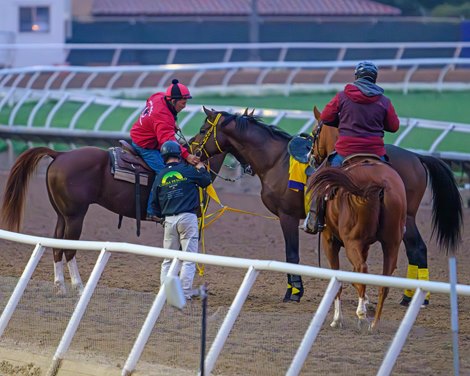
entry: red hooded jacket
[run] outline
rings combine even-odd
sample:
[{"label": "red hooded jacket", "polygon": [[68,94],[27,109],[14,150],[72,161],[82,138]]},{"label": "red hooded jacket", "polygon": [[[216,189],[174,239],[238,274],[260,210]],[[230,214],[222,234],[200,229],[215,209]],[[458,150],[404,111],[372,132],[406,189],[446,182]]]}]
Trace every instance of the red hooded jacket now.
[{"label": "red hooded jacket", "polygon": [[383,141],[384,131],[395,132],[399,129],[399,119],[391,102],[387,97],[382,94],[383,90],[374,84],[362,81],[362,83],[346,85],[344,91],[339,92],[325,107],[321,115],[321,119],[326,125],[337,126],[339,130],[339,136],[335,146],[336,151],[342,156],[346,156],[357,153],[371,153],[381,156],[386,154]]},{"label": "red hooded jacket", "polygon": [[[159,150],[162,144],[169,140],[176,141],[176,112],[172,112],[165,99],[165,93],[160,92],[153,95],[147,99],[146,107],[132,127],[130,131],[130,135],[133,142],[142,148]],[[182,156],[185,159],[189,154],[187,150],[181,146]]]}]

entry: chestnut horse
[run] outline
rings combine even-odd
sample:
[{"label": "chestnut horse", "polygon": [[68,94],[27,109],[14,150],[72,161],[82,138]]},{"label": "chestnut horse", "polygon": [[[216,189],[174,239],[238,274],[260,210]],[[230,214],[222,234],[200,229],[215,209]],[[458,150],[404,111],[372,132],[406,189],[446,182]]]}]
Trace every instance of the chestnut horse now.
[{"label": "chestnut horse", "polygon": [[[256,117],[249,115],[230,114],[204,108],[207,117],[198,134],[194,137],[193,150],[199,150],[202,160],[218,154],[229,152],[235,155],[242,156],[261,180],[261,198],[266,208],[279,217],[285,243],[286,262],[299,263],[299,237],[298,228],[300,219],[305,218],[304,193],[288,189],[289,156],[286,145],[293,137],[277,127],[264,124]],[[407,230],[404,240],[410,265],[411,264],[427,268],[426,246],[421,237],[415,223],[415,216],[427,185],[428,169],[433,193],[433,224],[440,244],[452,250],[459,242],[462,220],[462,210],[460,197],[454,177],[445,164],[435,158],[421,156],[397,147],[386,146],[393,165],[405,184],[408,205],[407,212]],[[288,287],[283,301],[299,301],[303,293],[303,285],[301,277],[297,275],[288,275]]]},{"label": "chestnut horse", "polygon": [[[407,276],[410,278],[428,280],[429,276],[427,260],[427,248],[420,234],[416,224],[416,215],[427,186],[428,177],[431,185],[433,199],[432,204],[432,227],[439,246],[452,254],[457,248],[461,239],[462,217],[462,203],[457,184],[451,171],[444,162],[434,157],[417,154],[393,145],[385,145],[386,151],[392,166],[401,177],[405,185],[407,204],[406,232],[403,239],[409,264]],[[313,131],[314,144],[312,150],[317,165],[321,164],[334,149],[335,143],[338,137],[338,129],[331,126],[324,126],[320,121],[320,113],[315,106],[313,110],[317,123]],[[414,293],[412,290],[405,290],[401,304],[407,305]],[[427,294],[425,304],[429,304],[429,294]]]},{"label": "chestnut horse", "polygon": [[[397,267],[399,248],[404,234],[407,208],[405,188],[402,179],[393,168],[376,158],[358,156],[347,160],[341,168],[322,168],[312,175],[308,182],[308,190],[312,190],[312,197],[322,198],[327,196],[326,215],[325,227],[321,234],[323,241],[323,247],[331,269],[338,270],[340,266],[339,259],[339,252],[342,245],[345,249],[347,257],[351,263],[355,272],[368,273],[367,258],[370,245],[378,241],[381,243],[383,254],[383,275],[390,276]],[[366,286],[362,284],[354,284],[357,291],[359,300],[356,312],[359,320],[367,320],[367,298],[365,292]],[[380,287],[375,317],[369,329],[375,328],[380,320],[384,302],[388,294],[389,287]],[[341,287],[335,299],[335,309],[332,327],[342,327],[341,298]]]},{"label": "chestnut horse", "polygon": [[[1,212],[2,216],[2,221],[6,229],[19,232],[21,228],[28,184],[30,177],[44,157],[50,157],[52,161],[47,168],[46,178],[47,190],[50,202],[57,215],[57,220],[54,232],[54,238],[72,240],[79,240],[84,220],[90,204],[97,204],[121,216],[136,218],[135,184],[120,180],[115,180],[111,172],[111,161],[108,151],[94,147],[86,147],[64,152],[55,151],[46,147],[36,147],[26,151],[19,156],[12,167],[5,187]],[[84,288],[78,269],[76,259],[76,250],[53,249],[54,263],[54,283],[59,293],[65,293],[65,287],[63,265],[63,257],[65,256],[73,288],[80,291]],[[141,185],[140,200],[141,218],[145,218],[150,186]],[[225,154],[212,159],[212,169],[218,171],[222,164]]]}]

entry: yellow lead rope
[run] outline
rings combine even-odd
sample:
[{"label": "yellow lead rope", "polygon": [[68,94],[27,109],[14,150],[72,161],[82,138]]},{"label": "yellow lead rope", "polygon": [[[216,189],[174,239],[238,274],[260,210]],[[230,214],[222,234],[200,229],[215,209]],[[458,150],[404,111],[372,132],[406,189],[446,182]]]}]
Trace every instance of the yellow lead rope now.
[{"label": "yellow lead rope", "polygon": [[[206,253],[205,246],[205,241],[204,230],[212,224],[223,215],[226,211],[231,211],[236,213],[247,214],[264,218],[274,220],[279,220],[279,218],[275,216],[269,216],[260,214],[238,209],[232,208],[221,204],[221,202],[215,190],[211,183],[206,189],[206,193],[208,194],[209,198],[205,204],[201,204],[201,216],[199,220],[199,227],[202,253]],[[218,210],[210,214],[206,214],[209,204],[210,198],[217,202],[221,206]],[[196,264],[199,276],[204,276],[204,265]],[[203,203],[203,191],[204,190],[200,189],[200,193],[201,203]],[[209,222],[206,223],[206,219],[210,219]]]}]

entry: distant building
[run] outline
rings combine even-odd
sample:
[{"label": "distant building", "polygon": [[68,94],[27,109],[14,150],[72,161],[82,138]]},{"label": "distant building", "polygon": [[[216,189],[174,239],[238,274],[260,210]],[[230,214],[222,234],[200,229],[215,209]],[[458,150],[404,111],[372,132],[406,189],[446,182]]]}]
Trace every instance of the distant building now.
[{"label": "distant building", "polygon": [[132,0],[94,0],[91,11],[93,16],[217,16],[248,16],[252,14],[255,7],[259,16],[276,16],[280,17],[295,16],[395,16],[402,14],[400,9],[370,0],[285,0],[281,1],[275,0],[212,0],[142,0],[138,1]]},{"label": "distant building", "polygon": [[[71,17],[70,0],[2,0],[0,23],[0,44],[31,44],[64,43],[71,29]],[[54,49],[43,51],[36,49],[21,49],[13,51],[7,47],[0,49],[0,66],[19,66],[53,64],[63,64],[65,57],[64,49]]]}]

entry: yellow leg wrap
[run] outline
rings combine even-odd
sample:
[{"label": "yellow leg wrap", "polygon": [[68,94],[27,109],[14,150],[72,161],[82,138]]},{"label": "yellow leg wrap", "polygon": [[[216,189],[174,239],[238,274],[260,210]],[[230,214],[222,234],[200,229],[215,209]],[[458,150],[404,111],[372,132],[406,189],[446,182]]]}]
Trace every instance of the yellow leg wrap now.
[{"label": "yellow leg wrap", "polygon": [[301,293],[300,292],[300,290],[294,287],[292,287],[292,293],[293,295]]},{"label": "yellow leg wrap", "polygon": [[292,287],[292,285],[288,283],[287,286],[288,289],[291,289]]},{"label": "yellow leg wrap", "polygon": [[[408,267],[407,274],[407,278],[412,279],[418,279],[418,266],[409,264]],[[414,289],[405,289],[403,294],[409,298],[412,298],[414,294]]]},{"label": "yellow leg wrap", "polygon": [[[419,268],[418,271],[418,280],[422,280],[429,281],[429,270],[426,268]],[[425,299],[429,300],[430,296],[430,295],[429,291],[426,295]]]}]

